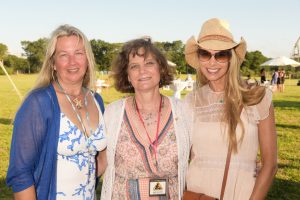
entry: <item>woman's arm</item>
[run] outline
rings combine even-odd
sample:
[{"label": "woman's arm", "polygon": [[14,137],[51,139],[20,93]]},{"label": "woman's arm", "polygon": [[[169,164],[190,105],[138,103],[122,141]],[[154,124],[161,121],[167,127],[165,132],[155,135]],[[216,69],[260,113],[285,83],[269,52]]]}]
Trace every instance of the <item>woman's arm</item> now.
[{"label": "woman's arm", "polygon": [[106,149],[104,150],[99,152],[96,158],[97,160],[97,177],[101,176],[104,172],[107,166],[107,160],[106,153]]},{"label": "woman's arm", "polygon": [[36,196],[35,187],[33,186],[30,187],[20,192],[14,193],[14,199],[17,200],[36,200]]},{"label": "woman's arm", "polygon": [[17,113],[15,118],[10,153],[10,161],[6,178],[8,186],[12,187],[13,192],[16,199],[35,199],[36,195],[35,186],[37,178],[39,180],[40,177],[35,177],[34,173],[38,164],[37,161],[40,157],[42,150],[44,139],[47,132],[46,130],[47,126],[46,119],[43,110],[49,110],[45,106],[41,106],[39,99],[35,94],[30,94],[24,101]]},{"label": "woman's arm", "polygon": [[275,175],[277,170],[277,137],[275,128],[274,109],[272,104],[269,110],[269,116],[265,119],[260,121],[258,125],[258,133],[261,156],[262,163],[262,167],[256,180],[254,188],[250,199],[253,199],[257,200],[264,199],[268,192],[268,191],[272,184]]}]

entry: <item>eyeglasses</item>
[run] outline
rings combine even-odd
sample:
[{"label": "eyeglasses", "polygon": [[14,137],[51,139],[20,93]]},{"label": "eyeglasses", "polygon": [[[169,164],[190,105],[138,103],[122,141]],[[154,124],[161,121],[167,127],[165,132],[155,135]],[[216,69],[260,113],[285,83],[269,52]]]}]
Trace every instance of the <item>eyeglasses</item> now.
[{"label": "eyeglasses", "polygon": [[231,52],[230,50],[226,50],[220,51],[214,54],[211,53],[203,49],[199,49],[198,52],[198,56],[200,60],[200,61],[205,62],[209,61],[213,56],[217,62],[220,63],[224,63],[229,62],[229,61],[231,57]]}]

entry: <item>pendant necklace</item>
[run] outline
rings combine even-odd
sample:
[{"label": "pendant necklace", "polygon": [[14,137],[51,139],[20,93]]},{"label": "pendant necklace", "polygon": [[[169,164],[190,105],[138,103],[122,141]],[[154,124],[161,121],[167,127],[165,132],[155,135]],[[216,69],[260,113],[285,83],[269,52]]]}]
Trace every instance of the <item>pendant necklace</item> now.
[{"label": "pendant necklace", "polygon": [[[77,97],[76,97],[72,100],[75,104],[75,106],[77,109],[81,109],[82,107],[82,100]],[[81,95],[80,93],[79,97]]]},{"label": "pendant necklace", "polygon": [[155,140],[153,143],[151,140],[150,135],[147,130],[145,125],[144,120],[143,120],[139,110],[137,102],[135,98],[134,99],[135,104],[137,113],[140,120],[144,128],[151,147],[152,147],[154,152],[156,164],[157,162],[157,154],[156,156],[158,141],[158,135],[160,123],[160,118],[162,106],[162,97],[161,95],[159,109],[157,120],[157,126],[156,131]]},{"label": "pendant necklace", "polygon": [[[59,88],[64,94],[71,105],[72,108],[75,113],[78,120],[79,121],[82,128],[84,134],[86,138],[89,138],[88,135],[86,128],[84,125],[81,115],[76,108],[77,108],[77,105],[73,103],[73,102],[69,96],[62,87],[58,81],[57,79],[56,82]],[[86,92],[86,94],[84,98],[84,101],[86,109],[85,108],[87,120],[90,132],[90,134],[92,134],[92,130],[90,124],[89,114],[87,108],[88,105],[87,100],[87,96],[88,92]],[[82,104],[80,105],[81,107],[79,108],[82,108]],[[81,99],[80,102],[81,104]]]},{"label": "pendant necklace", "polygon": [[57,86],[58,84],[60,91],[61,89],[61,92],[68,96],[70,100],[79,111],[83,106],[82,100],[79,98],[82,94],[82,88],[79,95],[75,95],[69,94],[64,90],[58,81],[59,80],[56,80]]},{"label": "pendant necklace", "polygon": [[76,97],[72,99],[72,101],[75,105],[75,106],[79,111],[83,106],[82,100],[78,97],[80,97],[82,93],[81,94],[82,90],[81,91],[79,95],[75,95],[67,94],[63,89],[63,92],[69,96],[74,97]]}]

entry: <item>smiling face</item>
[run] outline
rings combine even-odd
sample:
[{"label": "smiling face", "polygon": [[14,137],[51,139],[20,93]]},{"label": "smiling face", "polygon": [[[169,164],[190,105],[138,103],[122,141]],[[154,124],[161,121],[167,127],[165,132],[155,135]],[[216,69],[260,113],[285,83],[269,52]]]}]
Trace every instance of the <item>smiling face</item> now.
[{"label": "smiling face", "polygon": [[204,61],[204,60],[200,58],[201,55],[199,55],[199,60],[201,66],[199,70],[200,70],[202,74],[206,77],[210,84],[214,88],[219,88],[223,89],[224,88],[226,75],[228,71],[229,67],[229,60],[224,62],[218,62],[215,57],[218,52],[220,52],[221,51],[207,50],[206,51],[213,55],[209,60]]},{"label": "smiling face", "polygon": [[[138,53],[134,55],[132,54],[129,55],[129,60],[127,72],[128,74],[128,79],[131,83],[135,91],[135,93],[140,92],[145,92],[153,90],[159,90],[160,73],[159,66],[159,65],[156,60],[150,52],[147,57],[144,58],[143,53],[140,52],[144,49],[140,49]],[[138,56],[141,55],[143,56]]]},{"label": "smiling face", "polygon": [[59,81],[66,84],[82,84],[84,76],[87,70],[88,62],[84,46],[83,41],[76,36],[72,35],[73,36],[67,36],[59,37],[56,44],[56,48],[54,58],[54,69],[56,70],[56,74]]}]

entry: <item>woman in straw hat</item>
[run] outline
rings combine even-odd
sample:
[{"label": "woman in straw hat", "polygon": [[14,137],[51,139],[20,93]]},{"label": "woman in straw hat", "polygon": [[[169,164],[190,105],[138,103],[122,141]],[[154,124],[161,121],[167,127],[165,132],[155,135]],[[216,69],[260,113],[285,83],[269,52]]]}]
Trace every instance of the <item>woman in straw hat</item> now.
[{"label": "woman in straw hat", "polygon": [[[197,89],[186,97],[185,102],[192,114],[192,140],[191,159],[187,175],[187,190],[208,195],[216,198],[233,199],[264,199],[271,185],[277,169],[277,153],[276,134],[274,118],[274,110],[272,104],[272,92],[264,87],[256,86],[248,90],[241,78],[239,72],[246,53],[246,43],[242,37],[240,43],[234,42],[233,37],[226,22],[219,19],[208,19],[203,25],[197,40],[193,37],[188,40],[185,49],[185,55],[187,63],[197,70]],[[256,175],[256,160],[259,148],[262,164],[260,172]],[[230,170],[224,170],[227,162]]]}]

